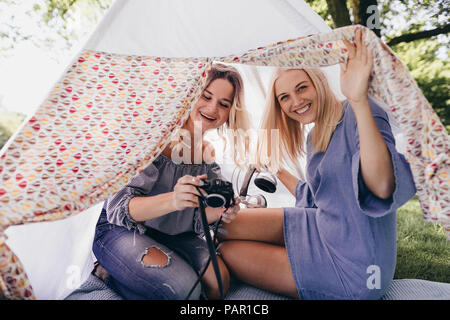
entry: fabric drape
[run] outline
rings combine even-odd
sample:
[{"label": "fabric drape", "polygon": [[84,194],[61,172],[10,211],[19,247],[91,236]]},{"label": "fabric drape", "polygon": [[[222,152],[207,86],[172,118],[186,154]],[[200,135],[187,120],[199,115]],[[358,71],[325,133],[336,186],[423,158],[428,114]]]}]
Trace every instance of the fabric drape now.
[{"label": "fabric drape", "polygon": [[[33,290],[19,260],[6,244],[4,232],[9,226],[67,218],[84,210],[116,193],[155,159],[170,141],[171,135],[183,125],[201,92],[213,61],[263,66],[273,66],[294,68],[327,66],[345,62],[348,54],[342,39],[352,40],[357,26],[348,26],[325,33],[280,42],[248,51],[243,54],[221,57],[171,58],[113,54],[105,52],[83,51],[66,71],[37,111],[21,128],[0,158],[0,294],[9,299],[34,299]],[[441,223],[450,239],[449,160],[449,137],[439,118],[423,95],[407,68],[373,32],[367,29],[366,43],[373,53],[374,65],[369,86],[369,95],[387,106],[386,110],[395,120],[407,139],[408,145],[405,156],[410,164],[425,221]]]}]

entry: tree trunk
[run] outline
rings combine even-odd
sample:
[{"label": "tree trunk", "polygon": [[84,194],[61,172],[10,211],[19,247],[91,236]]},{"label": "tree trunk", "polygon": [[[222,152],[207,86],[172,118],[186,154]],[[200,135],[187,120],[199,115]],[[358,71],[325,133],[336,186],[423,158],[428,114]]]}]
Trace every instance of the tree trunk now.
[{"label": "tree trunk", "polygon": [[350,3],[353,10],[354,24],[359,24],[367,27],[377,34],[378,38],[381,36],[381,32],[380,15],[377,5],[378,5],[377,0],[350,0]]},{"label": "tree trunk", "polygon": [[347,6],[346,5],[346,0],[326,0],[328,7],[328,9],[332,17],[334,24],[336,28],[345,26],[350,25],[352,24]]}]

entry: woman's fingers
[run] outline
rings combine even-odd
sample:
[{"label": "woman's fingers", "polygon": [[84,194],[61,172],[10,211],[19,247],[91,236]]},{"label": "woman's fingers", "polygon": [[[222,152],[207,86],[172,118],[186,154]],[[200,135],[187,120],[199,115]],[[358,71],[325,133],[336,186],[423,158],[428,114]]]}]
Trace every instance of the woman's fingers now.
[{"label": "woman's fingers", "polygon": [[204,190],[200,189],[201,194],[198,192],[196,187],[200,187],[200,181],[206,179],[207,175],[205,173],[204,175],[200,175],[195,177],[194,176],[186,175],[182,177],[178,180],[177,185],[176,187],[181,191],[195,194],[200,196],[206,194]]},{"label": "woman's fingers", "polygon": [[198,207],[199,205],[199,201],[197,196],[193,194],[189,193],[185,193],[177,191],[175,191],[174,194],[174,199],[173,199],[176,210],[183,210],[189,207]]},{"label": "woman's fingers", "polygon": [[186,175],[182,177],[177,181],[184,184],[189,184],[198,186],[200,185],[200,181],[206,179],[207,177],[206,173],[202,175],[195,176],[187,175]]},{"label": "woman's fingers", "polygon": [[200,186],[200,181],[207,178],[206,174],[201,175],[197,176],[186,175],[178,179],[177,183],[174,188],[174,204],[177,210],[182,210],[188,207],[199,207],[199,197],[203,196],[206,193],[201,188],[197,188]]},{"label": "woman's fingers", "polygon": [[200,180],[196,177],[188,175],[186,175],[182,177],[178,180],[178,184],[179,183],[186,185],[197,185],[198,187]]},{"label": "woman's fingers", "polygon": [[236,217],[240,209],[239,202],[236,202],[236,205],[232,207],[227,209],[223,214],[222,217],[222,221],[229,223]]},{"label": "woman's fingers", "polygon": [[367,52],[367,64],[369,65],[370,69],[371,70],[372,70],[373,64],[373,57],[372,50],[368,49]]},{"label": "woman's fingers", "polygon": [[355,33],[356,52],[356,58],[358,59],[362,59],[363,57],[363,45],[362,36],[362,32],[360,28],[357,28],[356,32]]},{"label": "woman's fingers", "polygon": [[196,192],[196,190],[192,187],[193,188],[186,186],[181,186],[177,191],[177,196],[180,201],[191,201],[195,202],[197,199],[198,195],[193,192]]},{"label": "woman's fingers", "polygon": [[190,201],[186,200],[184,201],[181,202],[181,203],[183,207],[183,208],[194,207],[198,207],[199,205],[198,200],[194,201]]},{"label": "woman's fingers", "polygon": [[[187,194],[191,194],[195,196],[202,196],[199,192],[194,185],[188,184],[180,184],[182,185],[178,186],[177,191],[180,193]],[[201,189],[200,190],[201,192]]]},{"label": "woman's fingers", "polygon": [[346,47],[348,51],[348,57],[349,59],[353,59],[354,58],[356,54],[356,50],[354,44],[347,40],[343,40],[344,44]]},{"label": "woman's fingers", "polygon": [[354,43],[347,40],[343,40],[343,42],[346,47],[348,51],[348,58],[351,59],[359,59],[366,62],[367,58],[368,50],[365,44],[365,37],[366,33],[361,28],[357,28],[355,32]]},{"label": "woman's fingers", "polygon": [[366,63],[367,63],[367,48],[365,44],[365,32],[361,32],[361,41],[360,45],[361,49],[361,57],[363,62]]},{"label": "woman's fingers", "polygon": [[359,61],[363,65],[367,65],[371,67],[373,64],[373,56],[371,50],[367,47],[365,43],[366,33],[364,29],[358,28],[355,32],[354,43],[347,40],[343,40],[345,45],[348,50],[348,59],[346,64],[342,63],[340,64],[341,68],[341,72],[345,72],[352,61]]}]

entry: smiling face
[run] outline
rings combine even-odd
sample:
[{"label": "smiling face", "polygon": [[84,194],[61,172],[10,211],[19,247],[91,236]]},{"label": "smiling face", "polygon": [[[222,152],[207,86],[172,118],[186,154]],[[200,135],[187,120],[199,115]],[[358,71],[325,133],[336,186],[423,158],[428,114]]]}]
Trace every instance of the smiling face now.
[{"label": "smiling face", "polygon": [[227,80],[218,78],[212,81],[209,85],[203,92],[201,96],[195,105],[186,124],[187,128],[193,128],[195,122],[201,122],[202,128],[202,132],[212,129],[218,128],[224,124],[228,119],[232,105],[234,96],[234,86]]},{"label": "smiling face", "polygon": [[308,124],[316,121],[318,105],[317,92],[309,76],[302,70],[286,70],[275,80],[274,91],[276,99],[284,113],[290,118],[303,124]]}]

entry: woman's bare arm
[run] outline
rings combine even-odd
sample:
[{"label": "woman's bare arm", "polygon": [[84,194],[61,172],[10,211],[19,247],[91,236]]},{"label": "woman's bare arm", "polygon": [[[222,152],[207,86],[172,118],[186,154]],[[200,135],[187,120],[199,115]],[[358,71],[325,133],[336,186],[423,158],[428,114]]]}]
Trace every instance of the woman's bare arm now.
[{"label": "woman's bare arm", "polygon": [[376,196],[382,199],[386,199],[391,196],[395,188],[395,182],[393,166],[391,157],[385,141],[378,128],[373,117],[368,100],[356,103],[355,101],[353,104],[357,104],[354,108],[357,121],[358,131],[360,143],[360,161],[362,178],[370,191]]},{"label": "woman's bare arm", "polygon": [[361,173],[364,181],[369,190],[376,196],[383,199],[389,198],[393,193],[395,186],[395,181],[392,161],[386,143],[379,130],[372,114],[368,98],[368,89],[370,73],[373,67],[373,58],[372,53],[366,46],[364,42],[365,36],[360,28],[355,33],[355,45],[344,39],[344,43],[349,51],[349,57],[345,68],[341,68],[341,90],[348,100],[355,113],[357,124],[359,137]]},{"label": "woman's bare arm", "polygon": [[294,176],[286,170],[284,169],[280,169],[277,174],[277,176],[283,184],[284,184],[291,194],[295,196],[295,192],[297,184],[299,180],[298,178]]},{"label": "woman's bare arm", "polygon": [[166,214],[175,211],[175,207],[172,200],[173,196],[173,192],[169,192],[153,196],[139,197],[135,197],[130,200],[129,205],[129,211],[131,218],[137,222],[140,222],[152,219]]}]

